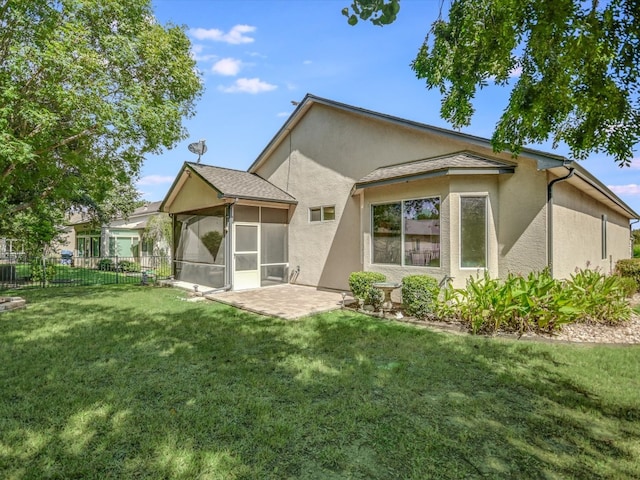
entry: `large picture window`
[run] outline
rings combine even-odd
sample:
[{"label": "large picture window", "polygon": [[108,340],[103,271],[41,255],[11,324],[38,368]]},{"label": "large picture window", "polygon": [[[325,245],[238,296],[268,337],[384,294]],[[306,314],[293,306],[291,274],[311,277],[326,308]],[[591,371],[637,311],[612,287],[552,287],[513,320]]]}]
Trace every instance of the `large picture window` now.
[{"label": "large picture window", "polygon": [[377,205],[372,206],[373,237],[372,254],[372,263],[440,267],[440,197],[431,197]]},{"label": "large picture window", "polygon": [[461,268],[486,268],[487,260],[487,218],[486,197],[470,197],[465,196],[460,198],[460,232]]}]

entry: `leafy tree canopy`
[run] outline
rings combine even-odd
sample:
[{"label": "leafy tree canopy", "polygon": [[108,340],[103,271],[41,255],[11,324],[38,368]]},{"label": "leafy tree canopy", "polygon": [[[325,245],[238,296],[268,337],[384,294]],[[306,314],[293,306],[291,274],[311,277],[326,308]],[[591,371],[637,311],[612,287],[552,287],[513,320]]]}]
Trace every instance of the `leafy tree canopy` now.
[{"label": "leafy tree canopy", "polygon": [[182,27],[160,25],[155,21],[149,0],[5,0],[0,3],[0,236],[13,236],[31,225],[47,238],[46,231],[35,224],[56,224],[64,213],[74,208],[89,212],[101,221],[131,209],[136,196],[133,184],[137,178],[145,155],[171,147],[186,136],[181,119],[193,116],[195,103],[203,87],[190,52],[190,43]]},{"label": "leafy tree canopy", "polygon": [[[474,112],[472,101],[477,91],[491,82],[503,86],[515,80],[509,102],[495,128],[492,140],[495,150],[508,149],[518,155],[523,145],[551,140],[555,148],[561,142],[567,143],[575,159],[585,159],[590,153],[604,152],[612,156],[620,166],[628,165],[633,157],[633,149],[640,139],[640,2],[636,0],[583,1],[574,0],[452,0],[447,18],[437,17],[411,66],[418,78],[425,80],[428,88],[438,88],[442,95],[441,116],[457,128],[468,125]],[[382,25],[393,22],[399,10],[399,0],[355,0],[343,12],[353,26],[359,19]]]}]

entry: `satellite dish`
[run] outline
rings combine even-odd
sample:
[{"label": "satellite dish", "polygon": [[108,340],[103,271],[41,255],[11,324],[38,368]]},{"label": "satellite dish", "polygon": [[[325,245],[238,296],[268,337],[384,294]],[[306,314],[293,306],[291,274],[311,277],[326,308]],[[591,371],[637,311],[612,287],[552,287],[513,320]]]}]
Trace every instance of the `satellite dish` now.
[{"label": "satellite dish", "polygon": [[190,152],[198,155],[198,158],[197,163],[200,163],[201,156],[207,151],[207,148],[205,144],[205,140],[203,139],[198,142],[191,143],[188,147],[188,148]]}]

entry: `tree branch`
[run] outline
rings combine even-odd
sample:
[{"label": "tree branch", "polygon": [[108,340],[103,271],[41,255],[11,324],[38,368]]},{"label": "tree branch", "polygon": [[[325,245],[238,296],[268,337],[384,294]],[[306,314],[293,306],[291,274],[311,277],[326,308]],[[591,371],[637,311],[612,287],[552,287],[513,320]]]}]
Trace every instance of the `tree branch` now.
[{"label": "tree branch", "polygon": [[2,174],[2,179],[4,179],[8,177],[16,167],[15,163],[11,163],[5,168]]},{"label": "tree branch", "polygon": [[97,126],[93,126],[80,132],[77,134],[67,138],[51,146],[41,150],[35,152],[36,155],[40,155],[44,153],[49,152],[66,145],[84,136],[86,136],[93,132],[97,129]]}]

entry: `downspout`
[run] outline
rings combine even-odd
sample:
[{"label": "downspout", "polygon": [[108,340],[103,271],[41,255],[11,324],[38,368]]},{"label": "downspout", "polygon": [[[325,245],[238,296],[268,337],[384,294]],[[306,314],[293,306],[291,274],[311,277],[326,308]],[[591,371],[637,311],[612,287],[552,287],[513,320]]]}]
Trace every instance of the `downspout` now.
[{"label": "downspout", "polygon": [[554,179],[547,185],[547,247],[548,267],[550,275],[553,277],[553,204],[553,186],[557,183],[567,180],[573,176],[576,168],[571,167],[568,174],[566,176]]},{"label": "downspout", "polygon": [[630,222],[629,226],[630,234],[630,257],[633,258],[634,254],[634,248],[633,229],[633,225],[639,222],[640,220],[640,219],[636,219],[636,220]]}]

